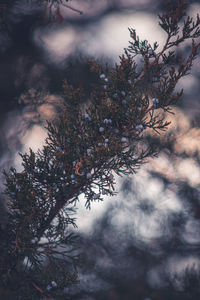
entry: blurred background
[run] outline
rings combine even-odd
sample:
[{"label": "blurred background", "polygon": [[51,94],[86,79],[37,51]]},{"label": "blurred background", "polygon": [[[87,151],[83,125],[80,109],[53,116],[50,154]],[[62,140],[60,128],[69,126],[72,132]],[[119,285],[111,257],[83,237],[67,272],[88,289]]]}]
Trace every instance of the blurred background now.
[{"label": "blurred background", "polygon": [[[80,284],[66,289],[66,299],[92,300],[96,299],[125,300],[200,299],[200,116],[200,104],[199,100],[200,88],[200,56],[195,61],[191,74],[182,80],[177,88],[184,88],[184,95],[174,109],[175,114],[168,117],[172,122],[168,131],[159,136],[154,134],[145,137],[158,145],[160,149],[159,158],[151,159],[135,175],[120,177],[115,176],[117,196],[111,197],[105,196],[104,202],[93,204],[89,212],[84,208],[84,198],[81,194],[77,214],[77,232],[80,236],[83,260],[79,268]],[[6,9],[1,9],[0,56],[0,172],[13,166],[20,170],[20,159],[17,152],[26,152],[30,147],[35,151],[43,146],[46,135],[45,120],[53,120],[60,110],[62,82],[65,77],[74,85],[87,87],[90,77],[87,59],[94,58],[102,63],[107,63],[111,66],[120,61],[119,57],[130,41],[128,28],[134,28],[141,39],[146,39],[152,43],[157,41],[161,48],[166,36],[159,26],[157,14],[162,12],[166,7],[166,0],[74,0],[68,4],[75,9],[83,11],[81,15],[68,7],[60,6],[60,11],[63,17],[62,23],[51,19],[45,7],[38,5],[36,1],[14,1],[6,0]],[[199,1],[190,1],[187,13],[195,18],[200,9]],[[4,217],[3,175],[1,175],[0,185],[1,193],[1,221]],[[189,54],[190,42],[186,42],[178,50]]]}]

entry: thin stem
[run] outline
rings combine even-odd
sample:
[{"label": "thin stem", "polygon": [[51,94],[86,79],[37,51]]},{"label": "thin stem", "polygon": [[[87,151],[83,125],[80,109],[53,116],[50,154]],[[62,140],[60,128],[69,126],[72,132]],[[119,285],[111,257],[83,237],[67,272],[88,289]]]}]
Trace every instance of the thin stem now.
[{"label": "thin stem", "polygon": [[78,12],[81,16],[83,13],[83,11],[81,11],[70,6],[62,3],[62,5],[72,10],[73,11]]}]

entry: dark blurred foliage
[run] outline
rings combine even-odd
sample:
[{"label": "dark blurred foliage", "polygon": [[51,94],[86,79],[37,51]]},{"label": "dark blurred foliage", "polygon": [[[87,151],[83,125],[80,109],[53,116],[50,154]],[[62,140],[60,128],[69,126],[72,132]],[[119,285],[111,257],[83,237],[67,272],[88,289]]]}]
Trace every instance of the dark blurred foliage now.
[{"label": "dark blurred foliage", "polygon": [[[160,180],[163,184],[164,188],[163,194],[167,193],[168,188],[173,185],[173,191],[180,200],[183,207],[181,211],[173,211],[168,214],[158,211],[159,203],[152,204],[152,200],[147,197],[142,199],[136,183],[134,177],[121,180],[120,191],[120,202],[109,204],[105,213],[99,219],[94,222],[90,233],[82,234],[82,238],[81,249],[84,254],[83,263],[79,270],[82,281],[79,287],[75,287],[68,291],[72,299],[101,299],[112,300],[125,299],[179,300],[192,300],[200,298],[200,272],[199,265],[200,243],[200,192],[199,185],[194,187],[186,180],[177,179],[171,180],[158,171],[153,171],[149,170],[147,165],[147,171],[152,178]],[[137,233],[139,224],[135,225],[131,222],[129,212],[134,220],[138,213],[144,215],[143,223],[146,217],[150,216],[153,218],[155,213],[158,213],[160,218],[160,236],[155,238],[150,237],[142,238]],[[170,154],[174,142],[172,139],[167,145],[163,143],[156,137],[154,141],[161,151],[168,149]],[[112,218],[124,211],[125,212],[122,224],[116,225]],[[172,154],[181,159],[190,157],[186,153],[181,155],[174,151]],[[185,236],[188,224],[191,224],[189,241]],[[172,270],[169,265],[182,266],[181,271],[179,268]],[[189,263],[190,258],[196,259],[196,263]],[[139,207],[139,211],[135,209],[134,203],[138,203]],[[199,157],[195,156],[199,166]]]},{"label": "dark blurred foliage", "polygon": [[[82,258],[82,264],[79,268],[80,276],[80,284],[66,291],[66,298],[85,300],[102,299],[109,300],[128,299],[143,300],[147,298],[154,300],[195,300],[200,299],[200,272],[196,266],[185,267],[185,271],[174,274],[168,268],[168,261],[172,258],[178,262],[178,258],[187,261],[189,257],[199,258],[200,250],[200,245],[198,237],[197,242],[189,243],[184,237],[187,223],[192,221],[193,233],[200,236],[200,193],[199,186],[193,186],[186,180],[181,179],[171,180],[164,174],[157,171],[148,170],[149,174],[154,178],[161,180],[166,191],[173,184],[174,192],[181,200],[184,210],[180,212],[172,212],[167,218],[163,217],[163,221],[160,225],[161,236],[155,239],[142,240],[136,235],[137,230],[127,222],[127,226],[117,227],[111,222],[113,214],[118,214],[114,204],[108,206],[106,213],[94,223],[90,234],[81,234],[81,249],[84,254]],[[86,60],[81,57],[71,57],[66,60],[66,68],[61,68],[47,62],[42,51],[37,48],[32,37],[34,29],[42,25],[42,11],[35,10],[33,14],[27,15],[21,15],[18,19],[14,19],[10,11],[15,2],[7,0],[9,7],[7,12],[9,21],[1,34],[2,45],[0,64],[1,71],[0,78],[0,93],[1,97],[0,108],[0,127],[4,123],[7,116],[6,113],[20,107],[18,100],[21,93],[34,85],[34,81],[29,82],[27,75],[36,63],[42,65],[44,72],[41,76],[41,81],[35,80],[35,89],[44,88],[51,93],[56,93],[60,90],[63,78],[67,78],[69,82],[76,85],[80,83],[86,87],[91,80],[89,70]],[[147,140],[159,147],[161,152],[167,149],[173,165],[172,156],[180,159],[191,158],[187,153],[175,153],[174,148],[175,140],[171,137],[164,141],[157,137],[150,136]],[[134,178],[124,179],[121,185],[121,200],[125,205],[140,198]],[[148,197],[140,202],[140,209],[144,214],[153,216],[157,207],[149,204]],[[111,2],[99,17],[102,18],[109,13],[119,9],[116,0]],[[76,18],[67,21],[75,24],[79,23],[96,22],[98,16],[82,20]],[[0,153],[4,153],[6,148],[3,142],[5,138],[0,131]],[[167,1],[155,1],[157,11],[163,10]],[[153,271],[157,272],[157,276],[161,280],[156,284],[151,284],[151,278]],[[198,153],[194,153],[193,157],[199,167],[200,161]],[[19,69],[23,66],[23,76],[19,79]],[[190,3],[197,3],[197,1],[190,1]],[[2,46],[5,39],[6,46]],[[118,209],[123,209],[123,204]],[[20,58],[23,63],[20,65]],[[180,102],[179,107],[183,107]]]}]

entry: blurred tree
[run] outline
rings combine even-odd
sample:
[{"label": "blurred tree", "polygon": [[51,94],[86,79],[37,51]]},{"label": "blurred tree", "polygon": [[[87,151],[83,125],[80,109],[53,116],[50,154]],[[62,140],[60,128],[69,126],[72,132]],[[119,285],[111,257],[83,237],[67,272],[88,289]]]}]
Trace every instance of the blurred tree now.
[{"label": "blurred tree", "polygon": [[[122,179],[122,186],[118,188],[122,194],[112,203],[106,207],[106,211],[99,217],[92,222],[92,227],[89,233],[84,231],[81,238],[80,249],[84,256],[84,264],[78,269],[83,282],[77,287],[67,289],[72,299],[104,299],[109,300],[114,299],[161,300],[185,300],[198,299],[200,295],[200,273],[199,269],[200,233],[199,229],[200,219],[198,214],[200,201],[199,184],[194,187],[186,180],[176,177],[174,179],[175,161],[181,161],[185,158],[193,158],[199,164],[199,155],[194,155],[172,151],[176,143],[176,139],[171,137],[165,132],[169,139],[165,141],[162,135],[152,136],[150,132],[144,138],[156,144],[161,155],[169,159],[166,172],[166,165],[163,169],[159,164],[155,167],[156,159],[142,168],[142,172],[128,179]],[[146,176],[150,182],[155,180],[159,190],[149,194],[147,180],[143,185],[142,180]],[[181,208],[173,210],[174,196],[179,199]],[[163,192],[159,187],[159,182],[162,182]],[[139,185],[146,187],[146,194]],[[152,199],[158,194],[159,200]],[[178,134],[175,128],[174,135]],[[165,205],[168,201],[171,205]],[[158,226],[159,230],[153,230]],[[152,226],[151,230],[146,229]],[[173,155],[173,159],[168,158]],[[155,227],[155,219],[157,224]]]},{"label": "blurred tree", "polygon": [[[68,4],[67,3],[71,1],[69,0],[30,0],[29,3],[31,6],[31,3],[39,6],[44,9],[44,20],[49,22],[50,21],[54,21],[58,23],[62,23],[64,20],[64,18],[61,12],[60,6],[66,7],[71,10],[77,13],[82,14],[84,13]],[[2,3],[0,3],[0,28],[1,30],[5,30],[8,26],[7,17],[8,11],[10,7],[16,4],[18,4],[18,0],[9,0],[5,1],[2,1]]]},{"label": "blurred tree", "polygon": [[[107,66],[103,66],[94,61],[90,61],[90,69],[94,79],[91,83],[91,88],[86,91],[79,87],[75,88],[65,80],[63,84],[64,91],[63,95],[64,101],[62,114],[53,122],[47,122],[47,131],[48,135],[44,148],[35,153],[30,149],[29,153],[21,154],[23,170],[21,172],[12,167],[9,173],[4,172],[6,179],[5,193],[8,199],[7,223],[0,227],[1,250],[0,265],[1,279],[0,288],[5,299],[63,299],[69,297],[65,293],[66,287],[77,282],[77,273],[76,266],[80,259],[77,239],[72,230],[76,225],[74,216],[79,195],[84,194],[86,201],[86,207],[90,208],[91,201],[103,201],[102,195],[115,195],[113,171],[120,176],[132,174],[150,157],[157,155],[157,150],[151,142],[144,142],[143,132],[153,130],[158,133],[166,129],[170,123],[163,118],[162,111],[170,113],[172,105],[176,103],[181,96],[183,91],[175,92],[176,85],[181,78],[189,73],[198,50],[200,43],[195,43],[195,39],[200,36],[200,19],[198,15],[196,21],[187,15],[181,28],[180,23],[186,15],[186,5],[184,1],[178,1],[176,6],[171,2],[168,12],[159,15],[160,25],[167,34],[166,43],[158,53],[158,44],[150,45],[147,40],[141,42],[134,29],[129,29],[131,41],[129,46],[120,58],[120,63],[111,69]],[[178,67],[173,64],[177,54],[173,48],[179,45],[187,39],[192,39],[191,51],[188,57],[183,58],[179,52]],[[84,112],[81,108],[80,102],[87,97],[89,103]],[[134,59],[135,56],[140,56],[143,67],[139,68]],[[60,1],[52,1],[53,5]]]}]

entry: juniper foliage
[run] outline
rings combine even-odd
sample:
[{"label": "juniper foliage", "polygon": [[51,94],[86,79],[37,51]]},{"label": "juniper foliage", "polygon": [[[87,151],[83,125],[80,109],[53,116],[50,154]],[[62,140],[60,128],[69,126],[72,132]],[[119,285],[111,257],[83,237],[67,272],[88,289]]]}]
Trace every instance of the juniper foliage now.
[{"label": "juniper foliage", "polygon": [[[131,40],[129,46],[120,58],[120,63],[111,68],[102,65],[95,61],[90,61],[91,71],[96,81],[92,83],[89,95],[82,88],[74,88],[65,80],[63,84],[63,97],[65,101],[63,105],[63,111],[55,122],[48,122],[46,127],[48,135],[44,147],[35,153],[30,149],[29,153],[21,154],[23,170],[21,172],[12,167],[8,173],[4,171],[6,182],[5,194],[8,198],[7,222],[4,227],[0,226],[1,250],[0,266],[1,278],[0,289],[6,296],[10,294],[12,299],[63,299],[68,297],[64,293],[66,287],[78,281],[76,266],[80,259],[76,237],[72,228],[76,226],[75,218],[76,206],[79,197],[82,193],[86,199],[85,206],[90,209],[92,201],[103,201],[102,195],[116,195],[114,187],[115,183],[113,173],[122,176],[134,173],[150,157],[157,155],[157,149],[150,143],[144,143],[143,134],[147,131],[153,130],[159,133],[167,129],[169,122],[164,119],[162,112],[172,113],[171,106],[177,102],[181,96],[183,91],[176,92],[175,88],[179,80],[190,72],[194,60],[197,56],[200,43],[195,43],[195,39],[200,36],[200,19],[198,15],[196,21],[188,16],[183,23],[186,12],[186,3],[179,0],[176,7],[170,6],[169,11],[159,16],[160,25],[167,34],[165,46],[159,52],[157,42],[152,45],[145,40],[141,42],[134,29],[129,29]],[[192,39],[190,55],[185,58],[179,54],[177,68],[173,61],[178,58],[175,47],[189,38]],[[84,112],[81,107],[80,102],[87,97],[89,103]],[[142,58],[142,68],[139,68],[135,60],[138,55]]]}]

